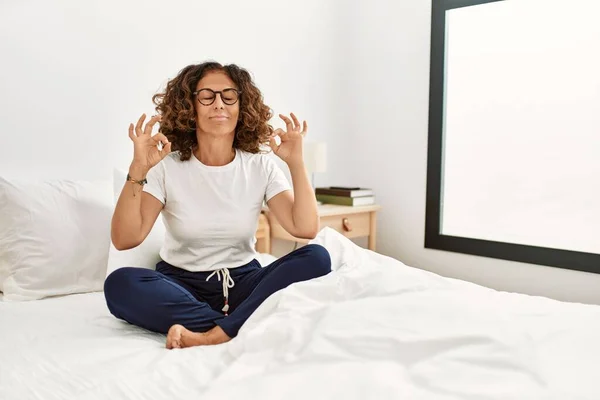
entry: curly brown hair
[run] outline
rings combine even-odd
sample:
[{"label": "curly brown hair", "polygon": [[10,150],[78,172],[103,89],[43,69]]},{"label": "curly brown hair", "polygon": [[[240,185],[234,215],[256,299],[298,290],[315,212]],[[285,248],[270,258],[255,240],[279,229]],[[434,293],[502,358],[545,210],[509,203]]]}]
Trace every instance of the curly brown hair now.
[{"label": "curly brown hair", "polygon": [[268,122],[272,116],[271,108],[264,104],[262,94],[253,82],[252,78],[248,71],[234,64],[225,65],[212,61],[187,66],[181,70],[175,78],[169,80],[164,91],[156,94],[152,98],[156,111],[162,116],[159,132],[163,133],[172,144],[172,151],[179,151],[181,162],[190,159],[192,152],[198,145],[196,134],[195,97],[192,93],[196,90],[197,83],[209,72],[218,71],[225,72],[241,92],[239,100],[239,119],[236,126],[233,147],[251,153],[260,153],[262,144],[267,144],[273,128]]}]

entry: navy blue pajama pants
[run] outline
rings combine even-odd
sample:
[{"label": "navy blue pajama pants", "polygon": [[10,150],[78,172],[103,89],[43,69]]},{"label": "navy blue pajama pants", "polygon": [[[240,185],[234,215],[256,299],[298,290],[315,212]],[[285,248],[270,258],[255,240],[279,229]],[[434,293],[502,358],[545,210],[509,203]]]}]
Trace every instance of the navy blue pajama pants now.
[{"label": "navy blue pajama pants", "polygon": [[164,261],[158,262],[156,271],[144,268],[124,267],[115,271],[108,276],[104,285],[104,292],[108,308],[115,317],[149,330],[165,334],[173,324],[179,324],[194,332],[205,332],[218,324],[229,337],[234,338],[243,324],[267,297],[293,283],[312,279],[328,274],[331,270],[331,262],[329,254],[324,247],[314,244],[309,244],[290,253],[263,268],[256,259],[242,266],[228,270],[235,284],[229,291],[229,311],[227,316],[222,310],[224,303],[223,285],[216,275],[206,280],[212,272],[191,272],[172,266]]}]

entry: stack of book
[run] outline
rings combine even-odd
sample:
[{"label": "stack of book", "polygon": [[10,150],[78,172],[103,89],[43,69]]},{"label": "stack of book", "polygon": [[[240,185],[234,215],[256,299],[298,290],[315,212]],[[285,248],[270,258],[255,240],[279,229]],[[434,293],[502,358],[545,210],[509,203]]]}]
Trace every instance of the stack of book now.
[{"label": "stack of book", "polygon": [[333,204],[351,206],[359,206],[375,204],[375,199],[373,190],[359,187],[347,187],[332,186],[328,187],[319,187],[315,189],[316,197],[317,200],[325,204]]}]

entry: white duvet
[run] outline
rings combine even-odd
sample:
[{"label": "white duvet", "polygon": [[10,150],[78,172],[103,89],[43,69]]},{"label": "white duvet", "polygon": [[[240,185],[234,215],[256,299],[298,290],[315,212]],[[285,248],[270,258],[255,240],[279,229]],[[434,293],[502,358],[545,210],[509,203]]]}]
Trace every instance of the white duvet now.
[{"label": "white duvet", "polygon": [[330,250],[335,271],[317,280],[296,284],[271,296],[245,324],[237,338],[224,345],[173,350],[164,349],[164,337],[118,321],[107,312],[102,292],[20,303],[0,303],[0,399],[220,399],[586,399],[600,399],[600,307],[559,302],[543,298],[499,292],[408,267],[399,262],[358,247],[326,227],[313,242],[322,244]]}]

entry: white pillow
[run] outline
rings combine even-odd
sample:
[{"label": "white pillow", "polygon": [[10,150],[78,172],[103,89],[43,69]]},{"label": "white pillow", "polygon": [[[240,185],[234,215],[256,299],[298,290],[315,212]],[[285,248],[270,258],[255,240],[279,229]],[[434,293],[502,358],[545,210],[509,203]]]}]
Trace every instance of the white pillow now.
[{"label": "white pillow", "polygon": [[50,296],[89,292],[102,290],[104,275],[107,263],[107,252],[110,240],[110,223],[113,207],[110,181],[91,182],[64,180],[42,180],[36,181],[8,180],[0,177],[0,266],[0,290],[4,292],[4,301],[35,300]]},{"label": "white pillow", "polygon": [[[119,251],[110,242],[110,247],[106,272],[106,276],[118,269],[122,267],[139,267],[151,269],[155,269],[156,265],[160,260],[159,252],[164,242],[166,231],[161,215],[159,215],[152,229],[144,241],[138,246],[132,249]],[[126,178],[127,172],[115,168],[113,175],[113,191],[115,206],[123,188]]]}]

